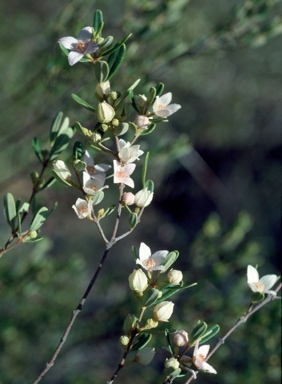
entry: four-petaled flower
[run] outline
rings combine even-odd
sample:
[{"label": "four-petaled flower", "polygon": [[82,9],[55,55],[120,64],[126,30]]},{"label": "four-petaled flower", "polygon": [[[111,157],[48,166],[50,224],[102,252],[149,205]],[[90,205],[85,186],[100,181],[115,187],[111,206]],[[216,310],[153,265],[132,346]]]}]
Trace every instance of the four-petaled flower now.
[{"label": "four-petaled flower", "polygon": [[106,164],[98,164],[94,165],[94,161],[88,151],[85,151],[84,158],[85,159],[83,159],[87,166],[85,171],[91,176],[89,177],[99,180],[102,184],[103,185],[105,181],[106,176],[106,172],[111,168],[111,166]]},{"label": "four-petaled flower", "polygon": [[83,199],[79,198],[76,201],[75,205],[72,206],[72,207],[76,213],[79,219],[83,219],[85,218],[91,214],[91,204],[92,206],[91,200],[87,201]]},{"label": "four-petaled flower", "polygon": [[86,194],[91,195],[95,195],[98,190],[101,190],[105,188],[108,188],[108,186],[104,186],[103,188],[104,182],[99,179],[93,178],[87,172],[83,172],[83,189]]},{"label": "four-petaled flower", "polygon": [[276,283],[278,276],[273,274],[271,275],[266,275],[259,279],[259,275],[257,269],[250,265],[248,265],[247,272],[248,285],[253,292],[259,292],[265,294],[270,294],[276,296],[276,292],[269,289]]},{"label": "four-petaled flower", "polygon": [[174,113],[182,107],[178,104],[170,104],[170,103],[172,99],[172,94],[173,93],[169,92],[160,97],[158,96],[157,96],[153,105],[153,112],[158,116],[162,118],[165,118],[169,116]]},{"label": "four-petaled flower", "polygon": [[156,252],[152,255],[151,256],[151,251],[149,247],[144,243],[143,242],[140,244],[139,253],[139,259],[136,260],[136,263],[140,265],[146,270],[151,271],[160,270],[164,270],[165,268],[162,264],[164,261],[169,252],[166,250],[161,250]]},{"label": "four-petaled flower", "polygon": [[139,156],[141,156],[144,152],[138,148],[140,148],[140,146],[138,145],[133,145],[131,146],[130,142],[126,142],[122,139],[119,139],[119,147],[120,149],[118,155],[120,159],[123,163],[131,163],[135,161],[135,160],[139,160]]},{"label": "four-petaled flower", "polygon": [[192,360],[195,366],[200,370],[207,371],[205,372],[216,374],[217,372],[213,367],[206,362],[206,358],[208,354],[210,347],[209,345],[203,345],[199,347],[199,339],[196,343],[194,351]]},{"label": "four-petaled flower", "polygon": [[137,164],[129,164],[123,165],[118,162],[119,161],[113,160],[114,168],[114,183],[121,183],[129,186],[133,188],[134,188],[134,180],[129,176],[134,172],[136,165]]},{"label": "four-petaled flower", "polygon": [[84,27],[80,32],[77,39],[73,37],[69,36],[58,39],[58,43],[70,51],[68,57],[69,64],[72,66],[82,59],[84,55],[86,55],[94,52],[100,47],[92,41],[92,35],[93,27]]}]

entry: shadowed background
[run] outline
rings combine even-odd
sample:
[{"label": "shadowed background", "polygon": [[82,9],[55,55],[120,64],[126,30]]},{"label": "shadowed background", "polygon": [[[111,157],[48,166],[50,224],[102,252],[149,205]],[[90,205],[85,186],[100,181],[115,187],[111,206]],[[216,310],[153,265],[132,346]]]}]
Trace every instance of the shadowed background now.
[{"label": "shadowed background", "polygon": [[[77,121],[91,128],[95,122],[92,114],[78,106],[69,95],[75,93],[90,102],[94,99],[95,80],[90,64],[69,66],[57,43],[58,38],[69,35],[76,36],[83,27],[91,24],[95,9],[102,9],[105,21],[104,34],[120,39],[132,31],[123,67],[111,83],[114,89],[124,89],[141,77],[139,92],[144,92],[144,84],[154,85],[160,81],[165,83],[165,92],[173,92],[173,101],[183,106],[166,124],[159,125],[153,134],[140,141],[141,147],[151,149],[148,177],[155,181],[155,198],[133,234],[114,248],[92,294],[75,324],[56,364],[42,382],[47,383],[83,384],[104,382],[113,374],[122,352],[118,342],[125,316],[134,312],[136,305],[127,284],[127,277],[135,267],[130,247],[144,241],[154,252],[160,249],[179,250],[181,255],[174,267],[183,271],[186,285],[198,281],[198,285],[175,297],[175,310],[170,322],[172,329],[184,329],[190,332],[198,320],[220,324],[222,336],[247,309],[250,298],[245,276],[248,264],[259,265],[260,275],[280,272],[281,165],[281,78],[282,72],[281,33],[281,1],[260,0],[227,2],[222,0],[129,1],[54,1],[14,0],[0,4],[1,20],[0,160],[0,177],[1,199],[8,190],[22,200],[28,199],[32,188],[29,173],[39,168],[29,142],[35,136],[47,142],[51,122],[58,111],[63,111],[73,123]],[[60,204],[41,230],[44,240],[33,245],[25,244],[4,255],[0,261],[0,384],[31,383],[49,360],[103,252],[103,245],[94,226],[88,222],[77,219],[71,207],[78,196],[76,192],[57,184],[37,198],[50,208],[57,200]],[[280,325],[279,302],[275,301],[256,314],[236,331],[211,359],[211,364],[218,370],[218,376],[200,374],[197,383],[280,383]],[[134,364],[123,371],[116,383],[161,383],[165,351],[159,349],[153,364],[145,368]],[[9,235],[9,229],[1,213],[0,245],[4,245]],[[111,231],[113,215],[104,223],[107,233]],[[161,336],[157,342],[159,348],[165,343]],[[94,160],[99,163],[104,159],[98,155]],[[114,194],[107,199],[114,202]]]}]

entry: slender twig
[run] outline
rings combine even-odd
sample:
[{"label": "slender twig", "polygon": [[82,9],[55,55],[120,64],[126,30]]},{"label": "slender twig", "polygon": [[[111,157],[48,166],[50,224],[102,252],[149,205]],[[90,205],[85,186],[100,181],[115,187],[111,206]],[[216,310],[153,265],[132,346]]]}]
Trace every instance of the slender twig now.
[{"label": "slender twig", "polygon": [[[265,305],[276,298],[275,297],[274,295],[269,294],[265,299],[254,307],[239,319],[226,333],[218,342],[215,346],[210,352],[205,360],[207,361],[225,341],[241,324],[246,322],[250,316],[260,309]],[[185,384],[189,384],[194,378],[194,376],[191,376],[185,383]],[[282,283],[281,283],[276,287],[275,292],[277,292],[281,289],[282,285]]]}]

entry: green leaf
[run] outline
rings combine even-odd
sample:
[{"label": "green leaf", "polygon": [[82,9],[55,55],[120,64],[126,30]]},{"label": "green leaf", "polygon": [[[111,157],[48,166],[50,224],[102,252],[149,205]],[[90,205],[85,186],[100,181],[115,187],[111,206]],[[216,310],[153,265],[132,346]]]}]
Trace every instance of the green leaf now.
[{"label": "green leaf", "polygon": [[148,127],[147,129],[143,130],[144,131],[140,134],[143,136],[147,135],[153,132],[156,127],[156,124],[155,123],[151,123]]},{"label": "green leaf", "polygon": [[96,112],[96,109],[88,103],[82,99],[77,95],[75,94],[73,94],[71,95],[74,100],[79,104],[88,110],[92,112]]},{"label": "green leaf", "polygon": [[129,216],[129,224],[131,229],[135,228],[138,223],[138,216],[136,212],[131,212]]},{"label": "green leaf", "polygon": [[201,338],[202,335],[206,332],[207,328],[207,324],[204,322],[199,320],[196,326],[192,331],[189,338],[189,345],[191,346],[195,344],[196,344],[197,340]]},{"label": "green leaf", "polygon": [[162,83],[158,83],[156,87],[156,96],[160,96],[162,93],[164,89],[164,84]]},{"label": "green leaf", "polygon": [[42,155],[39,141],[37,137],[34,137],[32,140],[32,147],[38,159],[42,164],[43,161],[43,157]]},{"label": "green leaf", "polygon": [[94,14],[93,23],[94,33],[95,37],[98,37],[100,34],[102,30],[104,24],[103,19],[103,14],[101,10],[96,10]]},{"label": "green leaf", "polygon": [[51,144],[53,143],[57,136],[60,128],[61,122],[63,117],[63,113],[61,112],[59,112],[53,121],[50,132],[50,140]]},{"label": "green leaf", "polygon": [[92,201],[93,206],[94,205],[98,205],[103,200],[104,196],[104,192],[101,190],[96,192]]},{"label": "green leaf", "polygon": [[137,341],[133,346],[131,350],[134,351],[139,350],[146,346],[148,344],[152,337],[152,334],[142,333],[136,337]]},{"label": "green leaf", "polygon": [[41,191],[50,187],[56,182],[56,178],[54,177],[52,177],[48,179],[43,185],[40,189]]},{"label": "green leaf", "polygon": [[4,197],[4,212],[6,219],[6,220],[13,232],[16,228],[16,222],[17,214],[15,201],[13,195],[10,193],[6,193]]},{"label": "green leaf", "polygon": [[64,129],[63,134],[59,133],[50,151],[49,158],[50,161],[54,161],[67,147],[75,132],[72,128],[68,127],[67,129]]},{"label": "green leaf", "polygon": [[179,252],[177,251],[172,251],[167,255],[163,264],[163,266],[166,268],[161,272],[163,273],[168,270],[175,261],[176,261],[179,256]]},{"label": "green leaf", "polygon": [[169,331],[166,327],[165,331],[165,335],[167,340],[169,350],[171,354],[172,356],[173,354],[173,347],[171,343],[169,332]]},{"label": "green leaf", "polygon": [[23,204],[19,210],[19,213],[25,213],[29,211],[30,204],[26,202],[24,203]]},{"label": "green leaf", "polygon": [[107,208],[105,212],[98,218],[101,219],[109,215],[116,209],[116,205],[115,204]]},{"label": "green leaf", "polygon": [[148,93],[146,104],[148,108],[155,100],[156,96],[156,88],[152,87],[151,87]]},{"label": "green leaf", "polygon": [[146,301],[144,305],[144,306],[148,307],[154,304],[155,304],[158,299],[161,292],[158,289],[152,288],[148,291],[149,297]]},{"label": "green leaf", "polygon": [[252,303],[257,303],[262,301],[263,299],[264,301],[265,295],[263,293],[259,292],[253,292],[251,296]]},{"label": "green leaf", "polygon": [[109,71],[110,71],[108,63],[104,61],[98,61],[95,65],[95,73],[98,83],[102,83],[106,81],[109,75]]},{"label": "green leaf", "polygon": [[43,224],[46,220],[49,215],[48,208],[44,207],[41,207],[36,213],[31,222],[29,227],[30,231],[37,231]]},{"label": "green leaf", "polygon": [[72,184],[67,181],[64,179],[57,173],[53,170],[52,171],[52,172],[54,176],[55,179],[63,184],[67,186],[72,187]]},{"label": "green leaf", "polygon": [[213,337],[218,333],[220,329],[219,325],[215,324],[216,325],[209,326],[201,337],[200,340],[200,344],[204,343]]},{"label": "green leaf", "polygon": [[154,192],[154,182],[151,180],[147,180],[145,184],[145,186],[150,192]]},{"label": "green leaf", "polygon": [[142,170],[142,184],[144,189],[146,186],[146,177],[148,165],[148,162],[150,153],[148,152],[147,151],[145,158]]},{"label": "green leaf", "polygon": [[116,44],[115,45],[115,46],[103,52],[103,56],[109,55],[113,53],[117,50],[124,44],[125,44],[127,40],[131,37],[132,34],[131,33],[125,37],[122,41]]},{"label": "green leaf", "polygon": [[109,79],[113,76],[120,66],[124,58],[125,54],[126,48],[124,44],[122,44],[119,48],[119,49],[112,53],[109,58],[108,61],[109,69],[109,74],[106,80],[111,80]]}]

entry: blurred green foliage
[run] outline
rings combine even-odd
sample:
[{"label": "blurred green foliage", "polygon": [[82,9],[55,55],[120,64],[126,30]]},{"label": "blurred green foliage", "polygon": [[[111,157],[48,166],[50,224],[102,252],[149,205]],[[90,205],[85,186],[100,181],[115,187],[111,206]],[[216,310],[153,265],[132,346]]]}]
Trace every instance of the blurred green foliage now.
[{"label": "blurred green foliage", "polygon": [[[8,190],[21,199],[28,199],[32,186],[27,175],[38,167],[30,146],[32,136],[47,140],[50,123],[60,109],[70,117],[71,122],[80,121],[90,129],[94,124],[92,115],[81,108],[70,98],[71,93],[76,93],[90,102],[95,86],[87,67],[81,63],[71,69],[56,42],[61,36],[74,35],[83,27],[92,23],[92,14],[98,7],[103,10],[107,33],[120,39],[133,31],[127,47],[126,58],[118,78],[113,77],[113,88],[126,87],[138,78],[150,84],[163,81],[167,91],[173,91],[173,101],[181,104],[182,108],[171,120],[146,138],[151,153],[148,176],[156,179],[156,195],[154,205],[148,209],[138,230],[125,243],[117,244],[85,308],[79,317],[55,365],[45,379],[46,383],[86,384],[92,382],[103,382],[111,376],[122,353],[118,343],[124,319],[129,312],[134,312],[135,304],[127,285],[127,277],[135,266],[130,250],[132,244],[146,243],[153,249],[177,249],[181,252],[175,268],[183,270],[186,284],[198,282],[197,286],[178,296],[174,314],[171,320],[174,329],[186,329],[189,333],[198,320],[220,324],[222,335],[247,310],[250,294],[246,281],[246,266],[258,264],[260,274],[278,273],[280,258],[280,215],[281,87],[279,83],[282,73],[281,34],[281,0],[216,1],[204,0],[153,0],[95,1],[85,0],[36,2],[15,0],[1,3],[1,51],[0,66],[3,80],[0,92],[1,125],[0,130],[0,170],[1,198]],[[102,251],[101,242],[94,228],[76,218],[70,207],[78,196],[59,186],[38,197],[49,209],[56,200],[60,204],[41,231],[45,239],[35,245],[25,244],[5,255],[0,261],[0,384],[14,384],[32,382],[48,361],[99,260]],[[280,332],[279,301],[274,301],[257,313],[236,331],[212,358],[211,364],[218,370],[218,376],[199,374],[198,383],[280,383]],[[160,350],[152,365],[145,369],[135,365],[122,372],[117,382],[159,383],[165,351]],[[1,214],[1,246],[10,234]],[[164,340],[160,338],[157,344],[162,347]]]}]

